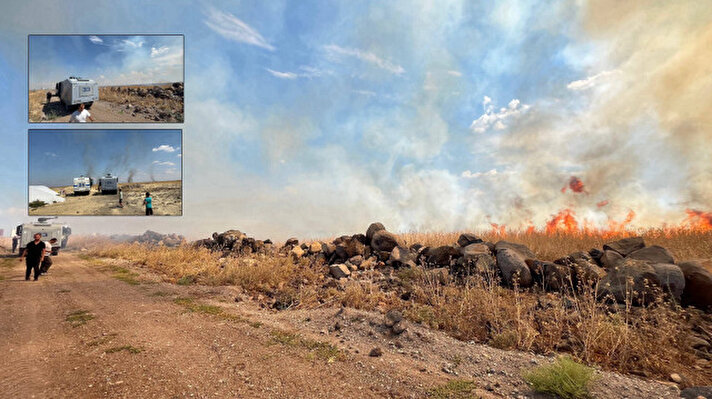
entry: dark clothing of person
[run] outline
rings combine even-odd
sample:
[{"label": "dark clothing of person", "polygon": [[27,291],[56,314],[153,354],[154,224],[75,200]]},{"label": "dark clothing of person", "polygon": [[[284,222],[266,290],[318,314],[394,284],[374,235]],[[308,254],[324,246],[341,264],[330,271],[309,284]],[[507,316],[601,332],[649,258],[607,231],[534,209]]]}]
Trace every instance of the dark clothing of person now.
[{"label": "dark clothing of person", "polygon": [[45,246],[44,242],[41,241],[37,243],[30,241],[25,248],[26,252],[26,270],[25,279],[29,280],[31,270],[34,270],[34,279],[37,280],[39,276],[40,272],[39,268]]},{"label": "dark clothing of person", "polygon": [[30,278],[31,271],[34,270],[34,280],[38,280],[38,278],[40,274],[40,260],[38,259],[32,259],[28,257],[27,259],[26,257],[26,267],[25,280],[29,280]]},{"label": "dark clothing of person", "polygon": [[49,256],[45,256],[45,257],[41,263],[40,268],[40,272],[42,273],[46,273],[52,265],[53,263],[52,258]]},{"label": "dark clothing of person", "polygon": [[151,208],[146,208],[146,213],[147,217],[149,215],[153,215],[153,209]]},{"label": "dark clothing of person", "polygon": [[17,248],[19,240],[15,235],[12,239],[12,253],[14,253]]}]

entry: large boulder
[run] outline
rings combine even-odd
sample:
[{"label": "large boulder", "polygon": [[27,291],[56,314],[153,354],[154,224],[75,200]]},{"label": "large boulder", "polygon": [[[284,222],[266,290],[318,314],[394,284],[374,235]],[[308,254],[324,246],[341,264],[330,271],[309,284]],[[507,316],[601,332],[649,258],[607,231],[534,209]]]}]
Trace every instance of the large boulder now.
[{"label": "large boulder", "polygon": [[337,259],[344,261],[352,257],[359,255],[364,255],[365,251],[365,245],[358,240],[350,237],[338,243],[335,247],[334,253]]},{"label": "large boulder", "polygon": [[308,252],[311,254],[316,254],[322,252],[323,244],[323,243],[318,241],[314,241],[309,244]]},{"label": "large boulder", "polygon": [[456,247],[446,245],[434,248],[428,248],[425,254],[427,265],[431,267],[440,266],[445,266],[449,267],[453,259],[458,259],[461,255],[460,251]]},{"label": "large boulder", "polygon": [[370,243],[374,236],[376,232],[383,230],[386,230],[383,224],[379,222],[375,222],[370,224],[366,232],[366,237],[369,243]]},{"label": "large boulder", "polygon": [[372,248],[377,252],[382,251],[386,251],[390,253],[395,247],[399,245],[399,241],[396,235],[385,230],[379,230],[374,233],[370,243]]},{"label": "large boulder", "polygon": [[625,258],[622,255],[615,251],[611,250],[605,250],[599,260],[602,267],[606,269],[610,269],[616,266],[620,262]]},{"label": "large boulder", "polygon": [[706,260],[694,260],[683,262],[678,265],[683,273],[685,281],[685,285],[682,296],[682,303],[686,305],[692,305],[702,309],[706,309],[712,305],[712,271],[712,259]]},{"label": "large boulder", "polygon": [[573,286],[578,289],[581,289],[586,286],[593,286],[605,275],[605,271],[597,265],[588,252],[575,252],[566,257],[555,260],[554,263],[557,264],[567,266],[571,272]]},{"label": "large boulder", "polygon": [[481,243],[484,241],[471,233],[464,233],[459,236],[457,243],[460,247],[465,247],[471,244]]},{"label": "large boulder", "polygon": [[660,287],[660,281],[654,268],[648,263],[644,261],[633,259],[625,259],[614,267],[602,278],[598,286],[598,294],[599,298],[612,297],[616,302],[625,303],[626,299],[630,299],[635,304],[647,303],[654,299],[656,287]]},{"label": "large boulder", "polygon": [[299,240],[297,238],[293,237],[288,239],[287,240],[284,245],[284,247],[291,247],[295,246],[299,244]]},{"label": "large boulder", "polygon": [[643,260],[652,263],[674,264],[674,259],[671,253],[665,248],[660,246],[656,245],[642,248],[631,253],[627,256],[629,258]]},{"label": "large boulder", "polygon": [[403,265],[407,265],[412,267],[416,266],[415,265],[416,254],[412,252],[406,247],[396,246],[391,252],[389,260],[394,267],[398,267]]},{"label": "large boulder", "polygon": [[645,247],[645,243],[642,237],[630,237],[609,243],[603,245],[604,250],[612,250],[617,252],[624,257],[637,250],[641,249]]},{"label": "large boulder", "polygon": [[478,255],[484,254],[489,255],[491,254],[490,250],[488,246],[482,243],[473,243],[461,248],[460,251],[463,256],[467,258],[471,258]]},{"label": "large boulder", "polygon": [[451,267],[452,274],[459,277],[464,277],[477,274],[487,278],[489,280],[499,275],[499,269],[497,266],[495,258],[488,253],[479,253],[472,255],[464,256],[458,259]]},{"label": "large boulder", "polygon": [[518,251],[511,248],[502,247],[497,250],[497,254],[496,257],[498,266],[505,283],[510,286],[512,286],[516,283],[521,287],[525,288],[531,286],[533,282],[532,276],[530,270],[525,261],[527,259]]},{"label": "large boulder", "polygon": [[508,249],[516,251],[523,259],[536,259],[536,255],[526,246],[522,244],[520,244],[504,241],[500,241],[495,244],[495,252],[498,254],[501,250]]},{"label": "large boulder", "polygon": [[679,302],[684,291],[685,285],[685,278],[681,268],[673,264],[655,263],[652,265],[660,281],[661,286],[665,292],[671,295],[675,300]]},{"label": "large boulder", "polygon": [[571,269],[568,266],[551,262],[532,259],[527,259],[526,263],[529,267],[533,278],[537,283],[541,284],[544,289],[548,291],[561,291],[572,285]]},{"label": "large boulder", "polygon": [[351,272],[349,268],[344,264],[334,264],[329,267],[331,275],[335,278],[340,279],[340,278],[344,278],[350,276]]},{"label": "large boulder", "polygon": [[222,247],[227,249],[231,249],[235,244],[237,242],[247,237],[245,234],[238,230],[229,230],[220,234],[214,233],[213,237],[218,245]]}]

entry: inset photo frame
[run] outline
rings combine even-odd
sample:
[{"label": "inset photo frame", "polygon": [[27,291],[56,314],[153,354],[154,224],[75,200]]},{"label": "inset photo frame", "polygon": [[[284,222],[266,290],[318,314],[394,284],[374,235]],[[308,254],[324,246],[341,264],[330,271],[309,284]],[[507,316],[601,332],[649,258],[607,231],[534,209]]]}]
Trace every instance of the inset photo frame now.
[{"label": "inset photo frame", "polygon": [[160,34],[134,35],[28,35],[28,123],[184,123],[184,36],[179,34],[171,35]]},{"label": "inset photo frame", "polygon": [[183,207],[182,176],[182,129],[29,129],[28,137],[28,216],[181,216]]}]

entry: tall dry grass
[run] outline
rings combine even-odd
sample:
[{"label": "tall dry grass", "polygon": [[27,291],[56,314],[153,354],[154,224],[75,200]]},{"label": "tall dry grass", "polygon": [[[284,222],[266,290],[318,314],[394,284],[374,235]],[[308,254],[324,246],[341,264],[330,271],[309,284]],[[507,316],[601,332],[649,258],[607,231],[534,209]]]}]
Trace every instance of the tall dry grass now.
[{"label": "tall dry grass", "polygon": [[[484,232],[477,235],[484,240],[492,242],[503,240],[520,243],[528,246],[542,260],[553,260],[577,251],[587,251],[592,248],[602,249],[603,244],[628,236],[639,235],[643,237],[647,245],[660,245],[670,250],[676,260],[682,260],[698,258],[712,258],[712,230],[706,231],[701,231],[689,229],[648,229],[637,231],[631,231],[613,236],[607,234],[581,233],[566,233],[562,232],[551,234],[538,231],[530,232],[516,232],[508,231],[503,234],[493,231]],[[430,246],[453,245],[462,232],[405,233],[400,235],[407,244],[419,243]]]},{"label": "tall dry grass", "polygon": [[[464,281],[454,282],[421,268],[394,270],[392,278],[377,278],[380,272],[340,285],[327,276],[328,268],[319,262],[310,263],[306,258],[296,263],[285,257],[257,255],[237,258],[224,258],[206,249],[187,246],[175,248],[153,247],[137,244],[99,245],[89,252],[96,256],[125,259],[178,280],[185,277],[200,284],[217,285],[233,285],[271,298],[280,309],[340,305],[369,310],[400,309],[408,319],[443,331],[459,339],[480,342],[504,349],[513,349],[543,353],[566,352],[586,362],[619,372],[639,374],[664,379],[671,373],[682,373],[691,384],[711,384],[712,378],[710,368],[696,367],[697,356],[687,342],[697,325],[712,327],[712,318],[704,313],[659,300],[644,307],[634,307],[630,304],[612,305],[597,301],[594,289],[562,294],[545,293],[537,290],[513,290],[501,286],[496,279],[473,276]],[[504,239],[526,244],[544,259],[553,259],[577,250],[601,247],[607,238],[581,235],[549,235],[533,233],[500,236],[484,234],[484,238],[493,241]],[[643,234],[648,244],[660,244],[671,250],[677,259],[712,257],[709,233],[686,233],[661,235],[653,231]],[[422,234],[402,234],[405,241],[437,245],[453,244],[459,233]]]}]

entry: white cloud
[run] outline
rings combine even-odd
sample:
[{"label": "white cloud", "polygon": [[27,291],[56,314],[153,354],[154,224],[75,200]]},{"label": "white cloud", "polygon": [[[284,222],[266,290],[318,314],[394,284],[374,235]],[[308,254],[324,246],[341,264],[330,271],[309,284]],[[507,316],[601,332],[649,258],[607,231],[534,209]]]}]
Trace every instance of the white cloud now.
[{"label": "white cloud", "polygon": [[181,158],[182,156],[182,154],[177,154],[177,157]]},{"label": "white cloud", "polygon": [[267,68],[265,68],[269,73],[278,78],[283,79],[295,79],[299,76],[298,75],[292,72],[283,72],[274,70]]},{"label": "white cloud", "polygon": [[493,128],[496,130],[502,130],[506,128],[505,120],[512,118],[516,118],[527,111],[530,107],[529,105],[520,103],[518,99],[511,100],[506,108],[501,108],[496,112],[494,106],[490,97],[484,95],[483,102],[484,115],[483,114],[471,123],[470,129],[477,133],[483,133]]},{"label": "white cloud", "polygon": [[581,80],[572,81],[567,85],[567,89],[575,91],[584,90],[594,87],[598,83],[605,80],[606,78],[616,74],[621,71],[615,70],[607,70]]},{"label": "white cloud", "polygon": [[403,74],[405,71],[403,67],[381,58],[373,53],[353,48],[346,48],[335,45],[327,45],[323,47],[331,56],[349,56],[354,57],[362,61],[366,62],[397,75]]},{"label": "white cloud", "polygon": [[492,177],[497,175],[498,171],[495,169],[490,169],[489,171],[483,172],[471,172],[470,170],[466,170],[462,172],[461,177],[468,179],[474,179],[482,177]]},{"label": "white cloud", "polygon": [[462,73],[456,70],[448,70],[447,73],[453,76],[460,77],[462,76]]},{"label": "white cloud", "polygon": [[89,37],[89,39],[92,43],[97,44],[103,44],[103,39],[102,39],[97,36],[93,35]]},{"label": "white cloud", "polygon": [[152,162],[152,164],[160,166],[175,166],[175,163],[168,161],[160,161],[156,160]]},{"label": "white cloud", "polygon": [[46,152],[44,154],[47,156],[52,157],[56,157],[59,156],[55,153],[51,152]]},{"label": "white cloud", "polygon": [[155,57],[163,54],[169,51],[171,49],[168,47],[164,46],[159,48],[152,47],[151,50],[150,56],[153,57]]},{"label": "white cloud", "polygon": [[283,79],[310,78],[309,79],[326,75],[330,75],[334,73],[328,70],[324,70],[316,68],[309,66],[303,66],[299,67],[299,72],[291,72],[285,71],[285,72],[273,70],[269,68],[265,68],[269,73],[278,78]]},{"label": "white cloud", "polygon": [[160,145],[157,147],[152,149],[153,152],[158,152],[160,151],[167,152],[171,153],[176,151],[176,148],[173,147],[169,145],[167,145],[163,144],[165,145]]},{"label": "white cloud", "polygon": [[229,13],[220,11],[211,7],[208,11],[208,18],[204,21],[206,25],[214,31],[227,39],[260,47],[272,51],[276,48],[270,44],[260,33],[241,20]]}]

